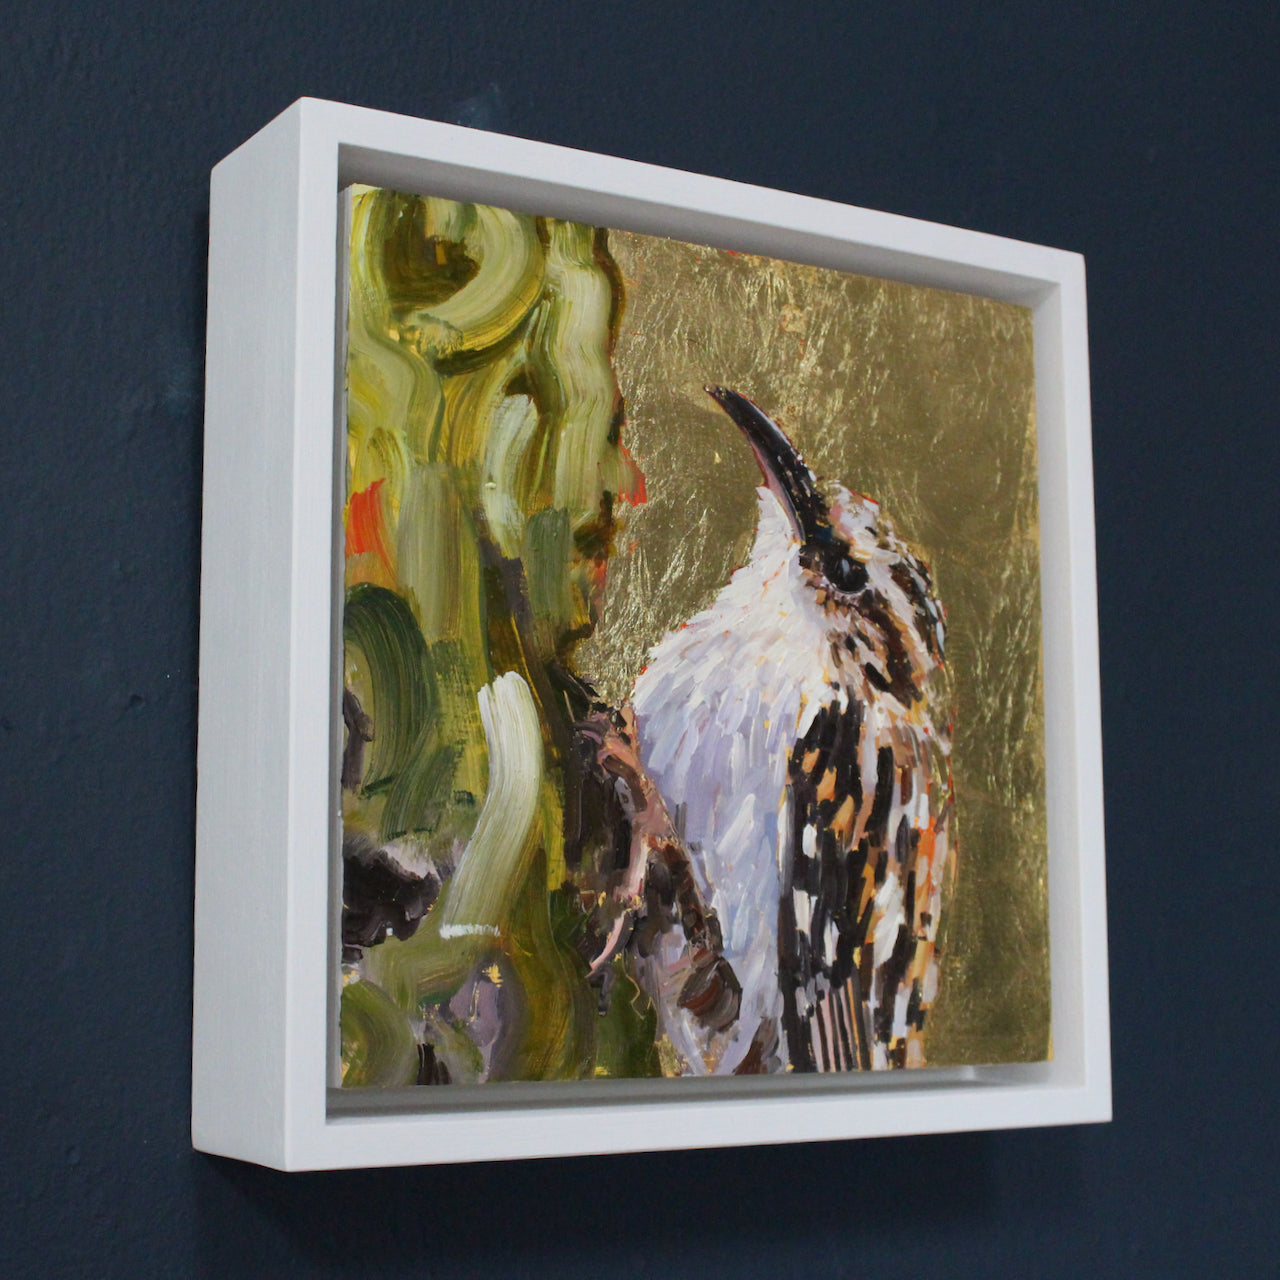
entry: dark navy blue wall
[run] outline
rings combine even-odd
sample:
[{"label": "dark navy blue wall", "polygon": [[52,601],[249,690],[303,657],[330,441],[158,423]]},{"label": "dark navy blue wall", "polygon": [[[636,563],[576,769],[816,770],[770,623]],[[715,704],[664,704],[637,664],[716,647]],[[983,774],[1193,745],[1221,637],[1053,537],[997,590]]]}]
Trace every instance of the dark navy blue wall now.
[{"label": "dark navy blue wall", "polygon": [[[1277,366],[1277,11],[1274,5],[881,5],[628,5],[591,0],[508,3],[185,3],[9,6],[0,94],[0,428],[4,454],[0,514],[0,909],[1,913],[0,1272],[10,1276],[438,1276],[1275,1275],[1277,1266],[1277,752]],[[1104,1127],[490,1166],[285,1176],[194,1154],[187,1141],[203,318],[209,167],[301,94],[478,125],[1083,251],[1090,285],[1108,815],[1116,1123]]]}]

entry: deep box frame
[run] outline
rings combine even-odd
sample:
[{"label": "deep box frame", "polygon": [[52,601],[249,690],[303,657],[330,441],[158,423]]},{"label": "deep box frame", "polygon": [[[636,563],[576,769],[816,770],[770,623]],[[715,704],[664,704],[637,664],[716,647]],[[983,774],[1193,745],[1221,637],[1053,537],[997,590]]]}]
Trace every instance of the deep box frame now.
[{"label": "deep box frame", "polygon": [[[281,1169],[314,1169],[716,1146],[1105,1121],[1111,1110],[1101,755],[1084,260],[1067,252],[581,151],[303,98],[214,168],[211,193],[201,602],[193,1064],[193,1145]],[[596,1081],[415,1091],[415,1104],[356,1109],[332,1103],[334,933],[339,912],[333,675],[341,634],[336,584],[341,430],[336,371],[342,367],[338,192],[352,181],[456,198],[1000,299],[1033,310],[1041,542],[1053,1059],[1044,1063],[746,1081]]]}]

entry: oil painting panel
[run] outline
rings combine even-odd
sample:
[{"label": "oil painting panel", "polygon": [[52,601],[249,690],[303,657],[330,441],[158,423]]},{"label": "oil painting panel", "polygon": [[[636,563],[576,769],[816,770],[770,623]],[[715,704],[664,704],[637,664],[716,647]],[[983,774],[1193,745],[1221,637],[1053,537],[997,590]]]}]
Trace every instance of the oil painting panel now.
[{"label": "oil painting panel", "polygon": [[1050,1053],[1043,716],[1031,314],[1010,304],[483,206],[359,186],[344,193],[348,246],[341,702],[342,924],[332,960],[341,970],[339,1070],[344,1088],[688,1075],[845,1071],[1041,1060]]}]

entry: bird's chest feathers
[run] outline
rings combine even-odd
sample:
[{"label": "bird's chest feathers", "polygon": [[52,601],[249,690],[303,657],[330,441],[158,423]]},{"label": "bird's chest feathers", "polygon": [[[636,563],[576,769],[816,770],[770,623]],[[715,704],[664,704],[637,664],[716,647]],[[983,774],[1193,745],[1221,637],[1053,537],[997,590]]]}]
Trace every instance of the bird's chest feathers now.
[{"label": "bird's chest feathers", "polygon": [[851,651],[832,640],[830,613],[806,583],[798,563],[799,548],[780,522],[762,520],[750,562],[734,575],[711,606],[658,644],[636,686],[634,702],[646,766],[683,826],[685,839],[698,850],[700,871],[723,910],[725,894],[776,902],[780,848],[779,825],[791,752],[823,706],[856,695],[864,680]]}]

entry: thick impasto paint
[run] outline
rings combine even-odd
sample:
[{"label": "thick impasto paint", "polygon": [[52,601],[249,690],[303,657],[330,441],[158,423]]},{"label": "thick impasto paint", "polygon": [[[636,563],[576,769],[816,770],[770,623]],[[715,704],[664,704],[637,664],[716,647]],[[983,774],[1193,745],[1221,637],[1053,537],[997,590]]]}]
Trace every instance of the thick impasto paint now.
[{"label": "thick impasto paint", "polygon": [[1038,1059],[1048,1052],[1048,969],[1031,316],[1007,304],[452,201],[357,187],[345,196],[349,232],[341,755],[342,873],[340,1037],[335,1072],[345,1087],[868,1069]]}]

